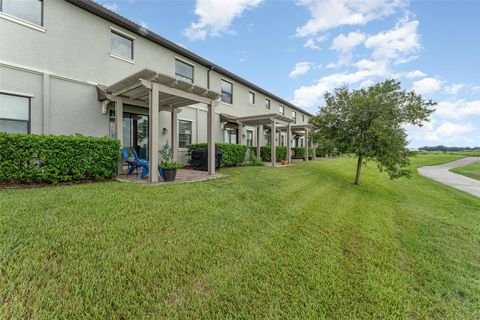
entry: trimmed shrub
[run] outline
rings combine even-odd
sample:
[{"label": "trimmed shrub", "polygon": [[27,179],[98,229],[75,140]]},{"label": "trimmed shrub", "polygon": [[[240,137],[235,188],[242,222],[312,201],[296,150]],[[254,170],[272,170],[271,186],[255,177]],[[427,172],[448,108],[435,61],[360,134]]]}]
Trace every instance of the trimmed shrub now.
[{"label": "trimmed shrub", "polygon": [[[221,165],[225,167],[232,166],[237,166],[243,164],[246,156],[247,149],[245,145],[234,144],[222,143],[216,143],[216,145],[222,153],[222,158]],[[187,146],[189,152],[190,152],[196,149],[204,148],[208,148],[208,143],[199,143],[197,144],[191,144]]]},{"label": "trimmed shrub", "polygon": [[[263,146],[261,147],[260,148],[261,152],[260,150],[261,159],[266,162],[270,162],[271,160],[271,146]],[[283,146],[277,146],[276,149],[276,161],[285,160],[287,159],[287,147]]]},{"label": "trimmed shrub", "polygon": [[120,152],[120,143],[116,139],[89,137],[79,135],[69,136],[36,135],[30,134],[9,134],[0,132],[0,181],[5,182],[38,183],[55,183],[71,181],[90,180],[101,181],[112,177],[117,171]]},{"label": "trimmed shrub", "polygon": [[[292,159],[303,159],[305,155],[305,148],[303,147],[292,147]],[[308,148],[308,152],[309,156],[312,156],[313,154],[313,148]]]}]

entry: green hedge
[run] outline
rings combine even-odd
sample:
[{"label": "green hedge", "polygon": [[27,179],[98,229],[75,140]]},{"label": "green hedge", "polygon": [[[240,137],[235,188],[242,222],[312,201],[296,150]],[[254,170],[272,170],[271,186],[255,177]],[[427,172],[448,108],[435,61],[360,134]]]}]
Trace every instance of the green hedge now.
[{"label": "green hedge", "polygon": [[4,182],[41,183],[53,183],[86,180],[104,180],[112,177],[117,171],[120,152],[120,143],[115,139],[88,137],[79,135],[71,136],[59,136],[24,134],[9,134],[0,132],[0,181]]},{"label": "green hedge", "polygon": [[[271,162],[271,146],[262,146],[260,149],[260,154],[262,161]],[[285,160],[287,159],[287,147],[283,146],[276,146],[276,161]],[[305,150],[304,147],[292,147],[292,159],[303,159]],[[251,147],[250,152],[256,155],[256,149]],[[309,155],[312,156],[313,154],[313,148],[309,148]]]},{"label": "green hedge", "polygon": [[[247,149],[245,145],[234,144],[222,143],[216,143],[216,145],[222,152],[222,158],[221,165],[226,167],[230,166],[234,166],[243,165],[245,158]],[[188,153],[196,149],[205,148],[209,147],[207,143],[199,143],[197,144],[192,144],[188,145]]]}]

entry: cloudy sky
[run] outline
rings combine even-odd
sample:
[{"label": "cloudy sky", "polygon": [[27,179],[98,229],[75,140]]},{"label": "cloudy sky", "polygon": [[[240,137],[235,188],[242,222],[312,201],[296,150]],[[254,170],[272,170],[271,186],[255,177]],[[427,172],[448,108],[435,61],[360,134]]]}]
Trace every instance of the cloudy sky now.
[{"label": "cloudy sky", "polygon": [[199,0],[193,1],[119,0],[96,0],[106,7],[169,39],[313,113],[323,105],[323,93],[345,83],[354,89],[390,77],[401,80],[402,85],[438,102],[432,121],[421,128],[409,128],[410,146],[437,145],[480,146],[480,0],[462,1],[456,0],[448,1],[364,0],[360,1],[332,0],[302,0],[292,1],[256,0]]}]

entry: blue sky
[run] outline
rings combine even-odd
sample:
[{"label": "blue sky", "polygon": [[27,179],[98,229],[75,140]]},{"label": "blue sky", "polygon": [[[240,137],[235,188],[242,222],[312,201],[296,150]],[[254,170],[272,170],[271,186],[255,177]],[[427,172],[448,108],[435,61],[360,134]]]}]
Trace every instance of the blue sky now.
[{"label": "blue sky", "polygon": [[364,0],[360,1],[324,0],[271,1],[267,0],[196,0],[188,1],[122,0],[96,0],[101,4],[167,38],[313,113],[323,104],[323,93],[345,83],[354,89],[391,77],[401,80],[403,88],[411,89],[439,103],[431,121],[420,128],[407,128],[411,147],[437,144],[469,146],[480,146],[480,1],[448,1]]}]

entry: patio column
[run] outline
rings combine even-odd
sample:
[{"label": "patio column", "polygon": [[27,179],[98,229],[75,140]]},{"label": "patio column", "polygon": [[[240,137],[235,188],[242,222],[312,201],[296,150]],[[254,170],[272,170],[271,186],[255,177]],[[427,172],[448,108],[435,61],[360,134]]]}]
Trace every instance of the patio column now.
[{"label": "patio column", "polygon": [[208,153],[208,171],[209,175],[215,175],[215,166],[216,158],[215,151],[214,128],[214,108],[218,102],[214,101],[210,101],[212,103],[208,104],[207,119],[207,131]]},{"label": "patio column", "polygon": [[177,135],[178,129],[178,116],[177,109],[175,108],[171,108],[171,149],[172,153],[173,161],[177,161],[178,147],[178,133]]},{"label": "patio column", "polygon": [[308,148],[309,144],[308,135],[308,128],[305,128],[304,142],[305,150],[305,161],[308,161]]},{"label": "patio column", "polygon": [[[123,146],[123,99],[120,97],[116,97],[115,106],[115,126],[116,138],[119,140],[121,149]],[[122,158],[119,162],[117,172],[120,173],[123,171],[123,160]]]},{"label": "patio column", "polygon": [[256,142],[256,157],[260,159],[261,154],[260,143],[260,138],[262,133],[263,135],[263,127],[262,125],[258,125],[257,127]]},{"label": "patio column", "polygon": [[271,133],[271,164],[274,168],[275,165],[276,159],[276,124],[275,120],[272,120]]},{"label": "patio column", "polygon": [[152,87],[149,91],[149,170],[150,168],[149,177],[149,182],[153,183],[158,182],[159,173],[158,170],[158,157],[159,145],[158,136],[159,130],[158,126],[159,114],[159,85],[153,82]]},{"label": "patio column", "polygon": [[288,123],[287,128],[287,158],[288,164],[291,164],[291,125],[292,124]]},{"label": "patio column", "polygon": [[238,122],[238,144],[242,145],[243,143],[243,126],[242,122]]}]

